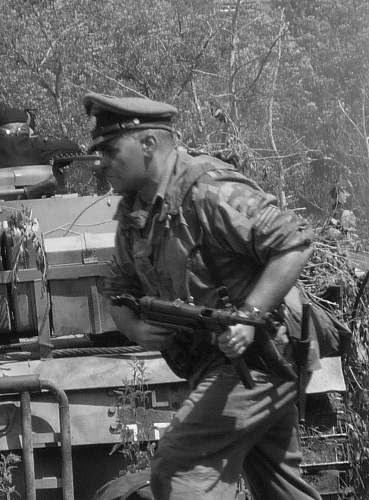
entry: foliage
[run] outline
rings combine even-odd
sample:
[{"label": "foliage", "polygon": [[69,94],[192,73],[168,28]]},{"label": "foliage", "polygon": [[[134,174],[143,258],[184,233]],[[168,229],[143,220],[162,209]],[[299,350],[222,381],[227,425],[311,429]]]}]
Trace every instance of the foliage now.
[{"label": "foliage", "polygon": [[368,71],[368,38],[369,4],[364,0],[319,0],[309,1],[275,0],[271,2],[206,0],[201,2],[178,0],[109,0],[105,2],[94,0],[13,0],[0,3],[0,28],[7,36],[0,41],[0,53],[3,61],[0,79],[0,98],[13,104],[37,109],[37,131],[44,135],[68,135],[84,146],[89,142],[88,126],[81,104],[82,95],[89,90],[112,94],[145,96],[173,103],[179,110],[178,127],[184,143],[194,149],[236,154],[242,169],[269,190],[284,190],[289,207],[306,207],[309,213],[325,217],[330,210],[328,192],[337,181],[347,182],[356,195],[352,207],[366,222],[369,150],[366,131]]},{"label": "foliage", "polygon": [[123,387],[114,391],[116,395],[115,409],[113,413],[116,417],[116,421],[114,427],[114,432],[120,432],[120,442],[114,445],[110,453],[118,452],[122,454],[123,460],[123,467],[121,474],[143,470],[149,468],[155,447],[155,443],[151,441],[154,428],[152,409],[150,409],[150,396],[151,392],[147,390],[146,377],[146,367],[143,361],[134,358],[131,363],[132,379],[124,381]]},{"label": "foliage", "polygon": [[5,499],[10,500],[16,496],[18,497],[20,496],[17,492],[13,483],[12,471],[17,467],[16,465],[22,460],[19,456],[12,453],[8,454],[0,454],[0,497]]},{"label": "foliage", "polygon": [[42,282],[45,287],[46,281],[47,263],[43,243],[39,233],[39,224],[37,219],[32,216],[32,210],[25,207],[19,209],[15,209],[9,216],[6,221],[7,229],[6,231],[7,239],[6,251],[10,254],[10,260],[12,268],[12,285],[16,287],[17,279],[17,272],[19,268],[26,269],[30,267],[30,254],[35,258],[35,266],[39,269],[42,274]]},{"label": "foliage", "polygon": [[[313,255],[303,272],[301,279],[304,285],[323,305],[334,309],[337,315],[349,323],[353,333],[353,343],[351,351],[344,361],[344,372],[347,389],[345,405],[346,409],[346,426],[348,434],[348,454],[352,468],[350,474],[350,485],[355,491],[355,498],[365,500],[368,495],[369,488],[367,478],[369,463],[369,435],[367,425],[369,416],[368,393],[368,377],[369,343],[367,336],[369,325],[369,318],[367,312],[369,293],[365,292],[360,299],[358,307],[354,311],[354,306],[364,276],[363,267],[357,267],[357,251],[361,250],[365,267],[366,259],[369,255],[368,250],[363,243],[355,237],[354,227],[338,223],[336,217],[329,217],[321,226],[316,228],[317,236]],[[331,287],[339,287],[340,293],[339,304],[325,292]],[[309,429],[310,434],[315,429]]]}]

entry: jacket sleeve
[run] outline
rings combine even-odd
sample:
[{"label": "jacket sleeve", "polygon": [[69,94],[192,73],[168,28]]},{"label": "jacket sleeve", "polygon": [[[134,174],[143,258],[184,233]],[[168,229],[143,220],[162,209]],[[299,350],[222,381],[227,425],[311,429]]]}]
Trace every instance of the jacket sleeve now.
[{"label": "jacket sleeve", "polygon": [[268,260],[275,255],[304,246],[309,246],[313,238],[313,232],[308,223],[291,211],[281,211],[275,204],[275,197],[246,182],[219,181],[209,185],[199,184],[196,188],[195,201],[198,213],[207,237],[216,253],[231,252],[246,256],[260,265],[265,265]]}]

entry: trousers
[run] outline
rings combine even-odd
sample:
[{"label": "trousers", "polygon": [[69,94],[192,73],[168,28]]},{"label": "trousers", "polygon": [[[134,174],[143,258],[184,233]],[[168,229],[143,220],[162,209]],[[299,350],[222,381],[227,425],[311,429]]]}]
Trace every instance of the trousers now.
[{"label": "trousers", "polygon": [[296,403],[297,389],[295,382],[282,380],[268,373],[250,370],[256,386],[247,390],[240,381],[232,366],[227,363],[205,376],[184,402],[161,439],[152,463],[151,486],[155,500],[222,500],[237,499],[237,483],[242,473],[245,477],[255,500],[320,500],[320,495],[301,478],[299,468],[301,460],[298,432],[298,423]]}]

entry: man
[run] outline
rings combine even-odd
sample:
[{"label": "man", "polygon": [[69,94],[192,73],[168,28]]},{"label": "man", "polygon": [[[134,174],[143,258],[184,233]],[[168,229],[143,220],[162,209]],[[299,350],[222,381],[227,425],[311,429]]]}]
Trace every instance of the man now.
[{"label": "man", "polygon": [[[161,440],[153,461],[151,485],[156,500],[235,499],[237,482],[243,470],[256,500],[297,500],[320,499],[319,495],[300,478],[298,469],[301,458],[296,427],[296,381],[283,379],[268,366],[254,339],[260,331],[251,326],[235,325],[221,334],[215,346],[212,335],[184,335],[177,332],[171,334],[138,318],[133,310],[117,306],[120,294],[149,295],[171,300],[178,298],[213,307],[229,302],[240,310],[263,316],[277,308],[299,275],[310,254],[311,229],[291,212],[281,212],[272,204],[276,200],[227,164],[206,155],[193,158],[177,146],[172,122],[177,110],[170,105],[140,98],[118,98],[92,93],[85,95],[84,104],[88,114],[96,119],[90,151],[100,150],[104,158],[106,175],[117,193],[124,195],[116,215],[119,223],[116,238],[116,251],[106,292],[112,296],[112,314],[119,330],[136,343],[148,349],[160,350],[176,373],[189,378],[192,390]],[[229,360],[243,355],[248,363],[255,386],[246,390]],[[273,335],[280,351],[291,360],[291,346],[284,327],[281,323]]]},{"label": "man", "polygon": [[68,164],[74,156],[81,153],[81,150],[77,144],[68,139],[50,139],[38,137],[33,135],[35,124],[35,120],[34,115],[22,109],[10,106],[4,103],[0,103],[0,168],[48,164],[52,161],[57,161],[59,167]]}]

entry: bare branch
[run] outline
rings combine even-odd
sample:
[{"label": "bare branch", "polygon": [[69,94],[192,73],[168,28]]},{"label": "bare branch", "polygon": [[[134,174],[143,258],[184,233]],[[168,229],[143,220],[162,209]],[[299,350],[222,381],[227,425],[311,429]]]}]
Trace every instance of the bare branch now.
[{"label": "bare branch", "polygon": [[268,156],[261,156],[256,159],[260,160],[266,160],[285,159],[289,159],[294,158],[299,156],[303,156],[306,154],[306,150],[305,152],[295,153],[287,154],[283,155],[279,154],[275,156],[276,155]]},{"label": "bare branch", "polygon": [[176,94],[175,98],[179,97],[187,85],[191,81],[194,70],[196,69],[208,46],[210,42],[214,35],[212,28],[209,24],[209,32],[208,36],[204,39],[198,52],[195,56],[193,62],[190,67],[184,80],[181,85],[179,90]]},{"label": "bare branch", "polygon": [[80,22],[79,24],[73,25],[68,26],[65,30],[63,30],[59,37],[51,41],[49,47],[46,52],[39,65],[40,68],[44,65],[53,52],[55,48],[72,29],[79,29],[85,24],[84,22]]},{"label": "bare branch", "polygon": [[278,149],[275,141],[273,127],[273,117],[274,95],[278,77],[280,61],[281,57],[282,49],[282,36],[286,31],[284,15],[284,11],[282,9],[281,16],[281,22],[278,37],[277,36],[278,44],[278,50],[277,59],[274,71],[271,92],[268,108],[268,126],[269,136],[272,147],[275,154],[278,158],[278,162],[279,186],[278,185],[280,202],[281,209],[285,209],[287,206],[285,191],[285,175],[283,163],[282,159],[280,158]]},{"label": "bare branch", "polygon": [[342,103],[339,99],[338,102],[338,103],[341,110],[345,116],[350,122],[353,126],[360,136],[361,138],[365,139],[365,138],[362,132],[359,127],[350,116],[349,116]]},{"label": "bare branch", "polygon": [[55,105],[56,107],[58,120],[62,133],[66,136],[68,132],[67,128],[63,120],[63,111],[61,97],[60,92],[62,84],[63,67],[60,55],[58,59],[57,69],[55,73]]},{"label": "bare branch", "polygon": [[178,26],[178,30],[180,37],[183,37],[182,28],[182,20],[180,16],[180,14],[178,10],[176,10]]},{"label": "bare branch", "polygon": [[228,84],[228,88],[230,96],[229,105],[230,105],[230,109],[229,113],[232,120],[238,122],[238,115],[235,84],[236,82],[236,75],[238,71],[237,64],[237,59],[239,42],[238,25],[238,19],[239,11],[241,0],[237,0],[234,11],[232,16],[231,39],[231,49],[229,61],[229,70],[230,76]]},{"label": "bare branch", "polygon": [[194,69],[193,72],[194,73],[202,74],[210,76],[216,76],[214,77],[220,78],[220,75],[216,74],[217,73],[212,73],[197,69]]},{"label": "bare branch", "polygon": [[312,207],[319,210],[319,211],[323,213],[327,216],[329,215],[329,212],[321,207],[315,202],[310,200],[307,198],[306,197],[302,191],[297,191],[298,196],[306,203],[310,205]]},{"label": "bare branch", "polygon": [[43,23],[39,12],[37,11],[33,2],[30,2],[31,8],[34,15],[46,40],[50,46],[52,45],[52,41],[49,37],[45,27]]},{"label": "bare branch", "polygon": [[58,58],[57,68],[55,74],[55,92],[57,98],[60,94],[61,82],[62,78],[63,68],[62,64],[61,57]]},{"label": "bare branch", "polygon": [[244,92],[244,95],[247,96],[253,90],[257,83],[268,60],[272,53],[275,46],[279,41],[287,32],[288,31],[287,27],[284,27],[283,31],[280,31],[276,39],[273,41],[266,54],[262,59],[260,64],[259,69],[254,79]]},{"label": "bare branch", "polygon": [[214,98],[216,101],[219,98],[225,98],[230,96],[230,94],[228,93],[225,93],[221,94],[210,94],[210,96]]},{"label": "bare branch", "polygon": [[41,67],[45,64],[47,60],[50,56],[51,55],[56,44],[57,43],[55,39],[55,41],[49,47],[41,61],[39,65],[39,68],[43,68]]},{"label": "bare branch", "polygon": [[130,71],[124,71],[117,75],[119,77],[124,77],[129,79],[136,83],[144,89],[145,93],[145,97],[152,96],[155,94],[149,82],[144,77],[139,75],[137,70],[136,68],[136,73],[134,74]]},{"label": "bare branch", "polygon": [[365,146],[367,154],[367,158],[369,159],[369,143],[367,134],[366,121],[366,94],[365,87],[363,87],[362,90],[362,125],[364,138]]},{"label": "bare branch", "polygon": [[87,93],[93,92],[93,90],[86,86],[82,84],[77,84],[73,82],[70,78],[66,77],[64,77],[67,82],[72,86],[77,89],[82,90]]},{"label": "bare branch", "polygon": [[[239,64],[235,70],[235,77],[240,70],[257,61],[261,58],[258,57],[255,57],[241,64]],[[242,88],[241,89],[242,91]]]},{"label": "bare branch", "polygon": [[147,96],[125,85],[114,78],[107,75],[101,71],[91,65],[88,65],[89,68],[96,73],[102,76],[108,80],[113,82],[120,87],[133,93],[141,97],[146,98],[147,98]]},{"label": "bare branch", "polygon": [[201,127],[201,131],[203,131],[205,127],[205,123],[199,100],[197,94],[196,86],[194,81],[195,80],[191,79],[191,88],[194,101],[195,105],[199,118],[200,125]]},{"label": "bare branch", "polygon": [[23,66],[29,70],[31,74],[35,77],[39,85],[47,91],[55,99],[55,92],[52,88],[48,81],[40,74],[38,68],[34,68],[30,62],[25,58],[24,54],[17,49],[15,41],[13,39],[12,43],[14,52],[18,58],[19,62],[23,64]]}]

